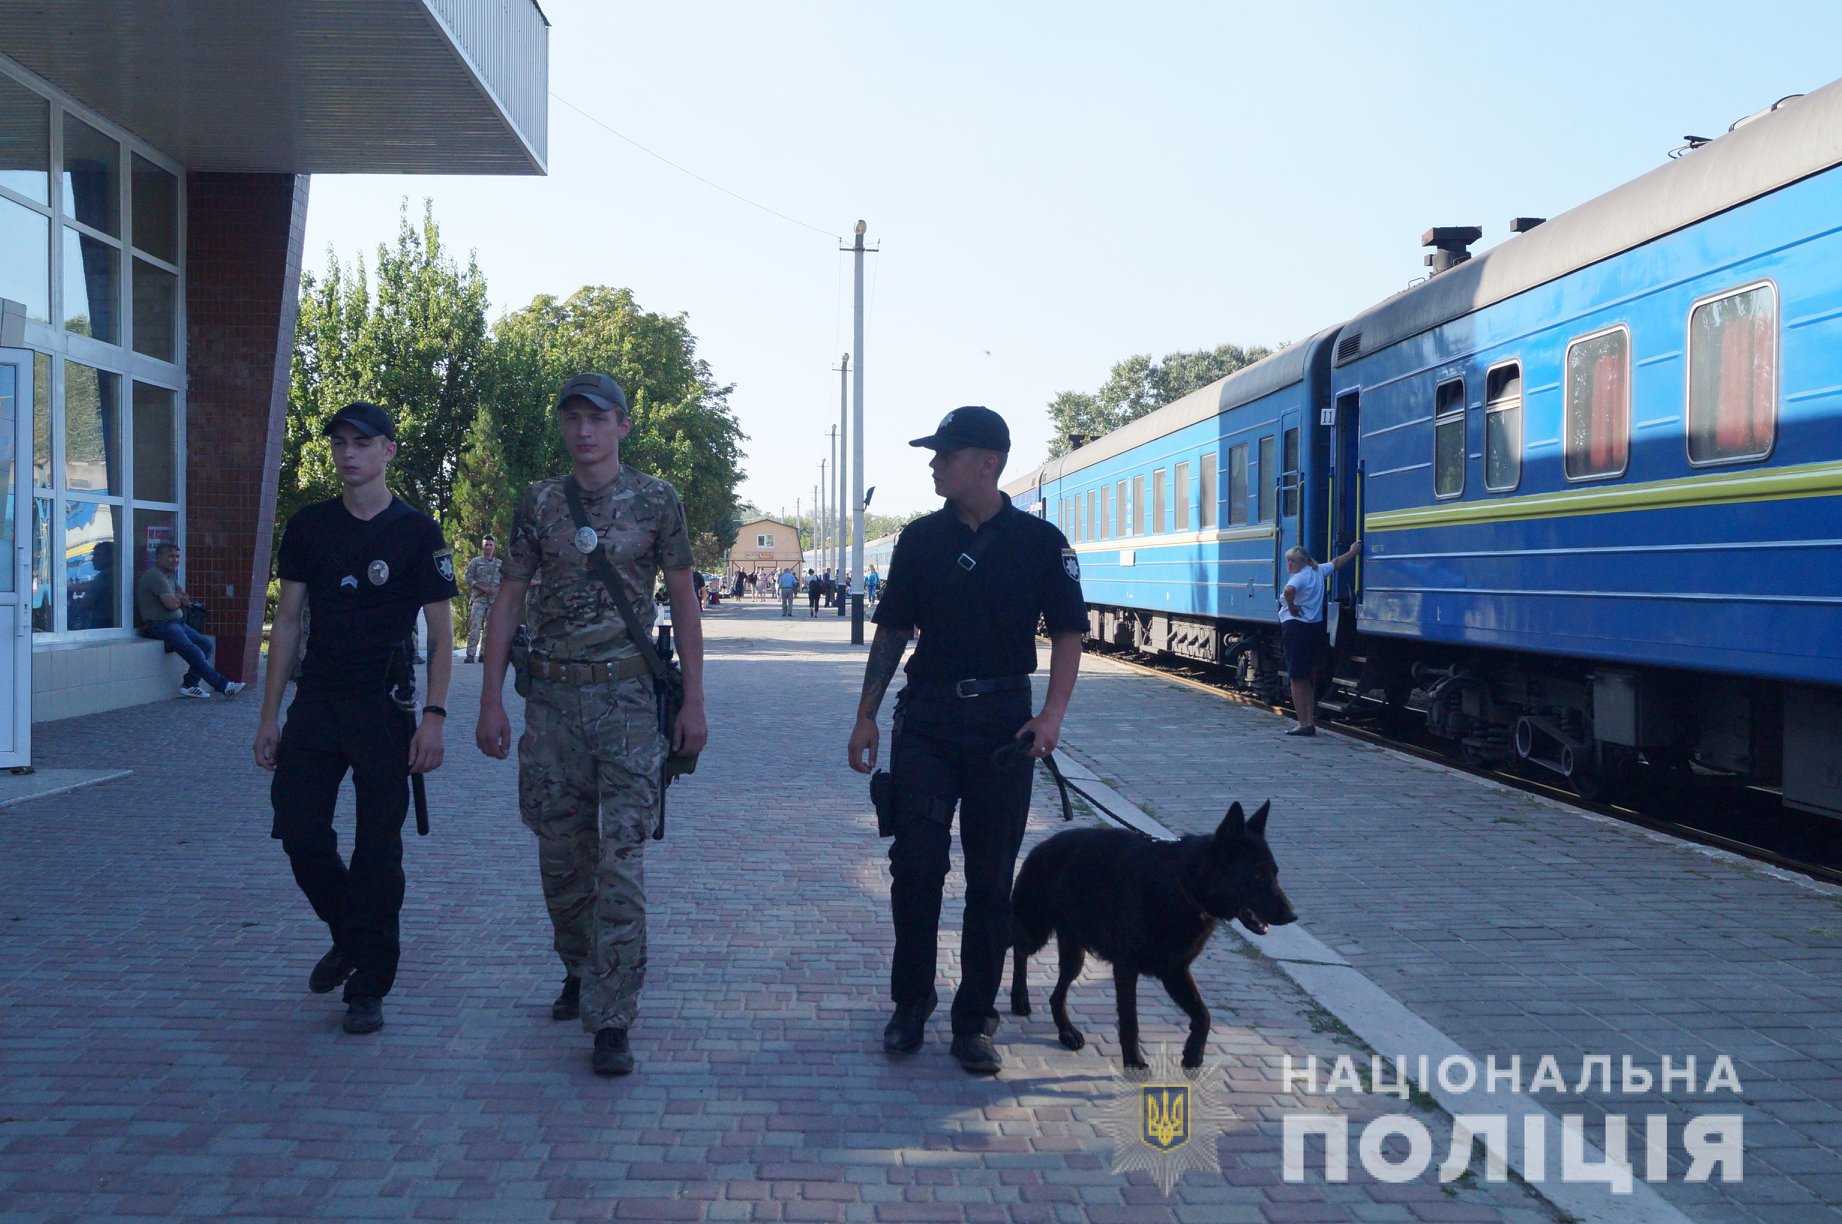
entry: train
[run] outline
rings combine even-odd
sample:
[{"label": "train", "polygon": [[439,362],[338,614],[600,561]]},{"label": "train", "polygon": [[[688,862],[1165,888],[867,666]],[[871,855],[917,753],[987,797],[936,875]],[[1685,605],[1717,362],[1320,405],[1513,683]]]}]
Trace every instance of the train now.
[{"label": "train", "polygon": [[1842,81],[1782,102],[1632,181],[1552,219],[1518,218],[1508,239],[1472,257],[1475,227],[1429,230],[1431,275],[1380,303],[1007,482],[1012,504],[1057,522],[1080,557],[1092,641],[1222,665],[1246,689],[1278,699],[1285,679],[1276,623],[1286,550],[1300,544],[1322,562],[1359,538],[1364,551],[1335,577],[1326,609],[1334,661],[1321,682],[1326,704],[1403,712],[1468,760],[1556,774],[1590,797],[1631,784],[1652,767],[1778,789],[1789,808],[1842,817]]}]

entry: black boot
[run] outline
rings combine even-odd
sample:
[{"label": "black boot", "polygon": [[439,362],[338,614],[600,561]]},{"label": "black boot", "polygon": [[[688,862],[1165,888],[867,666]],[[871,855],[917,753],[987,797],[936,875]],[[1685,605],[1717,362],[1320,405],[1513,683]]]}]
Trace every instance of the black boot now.
[{"label": "black boot", "polygon": [[593,1056],[593,1069],[596,1074],[606,1076],[621,1076],[633,1073],[635,1062],[629,1048],[626,1029],[605,1028],[596,1033]]},{"label": "black boot", "polygon": [[898,1006],[885,1028],[884,1039],[885,1051],[892,1054],[906,1054],[918,1050],[925,1040],[926,1022],[937,1006],[938,992],[932,988],[923,999]]},{"label": "black boot", "polygon": [[553,1003],[551,1009],[552,1020],[562,1021],[579,1018],[580,980],[572,976],[566,979],[559,995]]}]

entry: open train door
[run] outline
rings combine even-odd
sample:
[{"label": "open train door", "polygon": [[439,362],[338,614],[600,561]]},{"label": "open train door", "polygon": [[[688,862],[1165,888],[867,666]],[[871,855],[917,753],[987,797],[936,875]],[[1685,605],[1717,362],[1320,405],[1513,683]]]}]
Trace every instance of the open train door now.
[{"label": "open train door", "polygon": [[[1360,457],[1360,391],[1352,389],[1338,394],[1324,424],[1332,427],[1331,478],[1331,496],[1325,538],[1319,560],[1328,561],[1349,547],[1362,533],[1364,469]],[[1360,553],[1352,564],[1337,574],[1332,594],[1336,604],[1350,615],[1361,599],[1363,559]]]},{"label": "open train door", "polygon": [[0,768],[22,769],[31,763],[32,627],[32,580],[31,549],[34,393],[34,354],[24,349],[0,348],[0,523]]},{"label": "open train door", "polygon": [[1288,409],[1280,414],[1280,460],[1277,473],[1261,473],[1261,479],[1276,481],[1278,510],[1274,541],[1273,564],[1273,597],[1278,601],[1287,576],[1284,561],[1285,552],[1302,541],[1303,489],[1301,418],[1297,409]]}]

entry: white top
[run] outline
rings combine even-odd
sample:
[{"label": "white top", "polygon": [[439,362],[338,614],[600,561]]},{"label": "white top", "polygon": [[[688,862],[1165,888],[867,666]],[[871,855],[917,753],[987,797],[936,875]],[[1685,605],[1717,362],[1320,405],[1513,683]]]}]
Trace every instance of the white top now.
[{"label": "white top", "polygon": [[1334,564],[1325,563],[1306,567],[1287,579],[1285,587],[1293,591],[1300,615],[1293,616],[1282,594],[1279,604],[1279,618],[1281,622],[1295,620],[1309,623],[1323,621],[1326,581],[1335,571]]}]

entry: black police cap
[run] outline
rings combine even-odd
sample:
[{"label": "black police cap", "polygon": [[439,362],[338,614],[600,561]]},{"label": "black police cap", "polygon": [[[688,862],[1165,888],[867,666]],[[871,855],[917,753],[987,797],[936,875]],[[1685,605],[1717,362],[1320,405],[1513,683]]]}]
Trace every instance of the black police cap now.
[{"label": "black police cap", "polygon": [[389,414],[375,403],[356,401],[345,406],[327,421],[322,433],[330,437],[338,424],[348,424],[364,435],[372,437],[382,436],[390,440],[395,441],[394,424]]},{"label": "black police cap", "polygon": [[942,420],[932,435],[910,441],[911,446],[928,448],[938,451],[948,451],[966,448],[976,448],[1008,453],[1011,444],[1008,428],[1001,416],[985,406],[964,406],[950,411]]},{"label": "black police cap", "polygon": [[601,411],[617,410],[624,416],[629,414],[627,397],[619,385],[609,376],[601,373],[585,372],[572,377],[558,393],[556,404],[558,411],[570,399],[579,398],[588,402]]}]

